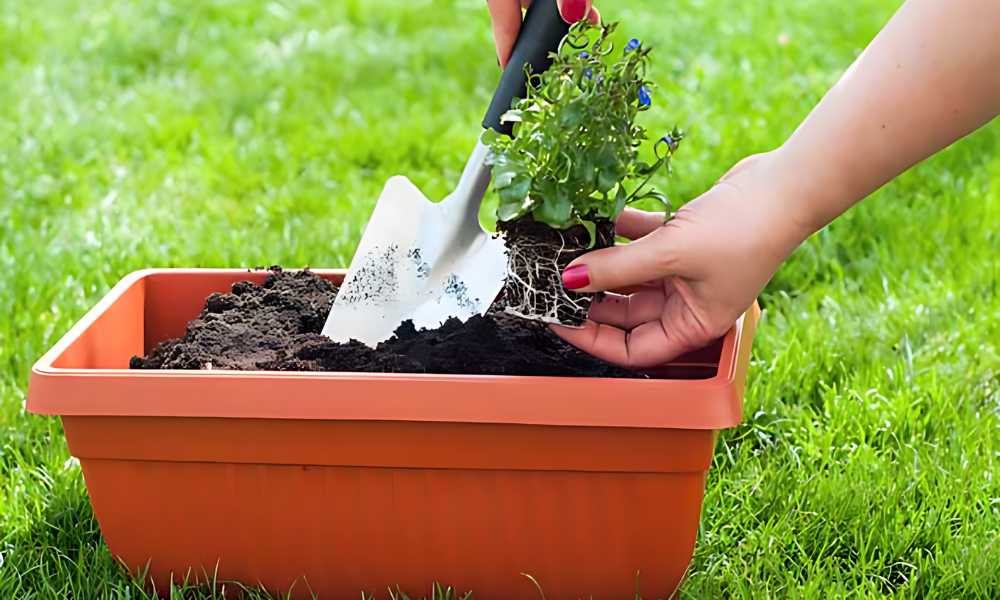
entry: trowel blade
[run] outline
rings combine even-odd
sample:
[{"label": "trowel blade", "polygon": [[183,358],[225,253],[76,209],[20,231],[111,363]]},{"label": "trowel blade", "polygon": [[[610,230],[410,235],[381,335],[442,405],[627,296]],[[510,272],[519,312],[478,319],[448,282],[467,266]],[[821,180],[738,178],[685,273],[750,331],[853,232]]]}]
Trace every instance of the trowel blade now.
[{"label": "trowel blade", "polygon": [[324,327],[323,334],[338,342],[357,340],[372,347],[389,338],[404,321],[411,320],[417,329],[438,327],[452,316],[465,321],[475,314],[484,314],[503,287],[507,266],[507,255],[503,239],[482,229],[477,220],[471,220],[460,202],[431,202],[406,177],[398,176],[388,180],[379,198]]}]

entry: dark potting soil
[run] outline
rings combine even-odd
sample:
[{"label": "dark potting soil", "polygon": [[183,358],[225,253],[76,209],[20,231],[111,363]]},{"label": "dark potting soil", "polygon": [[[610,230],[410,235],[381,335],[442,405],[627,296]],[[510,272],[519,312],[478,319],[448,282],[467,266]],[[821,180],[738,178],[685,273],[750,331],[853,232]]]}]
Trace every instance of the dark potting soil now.
[{"label": "dark potting soil", "polygon": [[578,257],[593,250],[613,246],[615,239],[615,225],[609,220],[596,220],[593,245],[590,232],[581,225],[559,230],[533,220],[530,215],[510,222],[498,222],[497,229],[505,234],[509,252],[508,271],[512,275],[508,276],[497,304],[503,306],[506,311],[531,319],[577,325],[586,319],[594,294],[582,294],[566,290],[562,283],[561,274],[569,264]]},{"label": "dark potting soil", "polygon": [[385,372],[410,373],[642,377],[589,356],[562,342],[543,325],[497,312],[475,317],[464,323],[452,319],[436,330],[416,331],[411,322],[404,323],[393,338],[372,349],[358,342],[337,344],[320,333],[337,291],[336,286],[309,271],[284,271],[274,266],[264,283],[239,282],[232,287],[231,293],[209,295],[201,315],[189,322],[185,336],[160,343],[145,357],[133,357],[129,366],[134,369],[198,369]]}]

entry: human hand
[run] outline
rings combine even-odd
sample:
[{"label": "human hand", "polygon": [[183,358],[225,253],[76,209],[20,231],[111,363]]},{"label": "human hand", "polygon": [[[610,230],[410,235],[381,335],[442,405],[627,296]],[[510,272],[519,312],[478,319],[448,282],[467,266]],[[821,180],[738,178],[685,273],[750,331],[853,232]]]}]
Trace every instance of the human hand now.
[{"label": "human hand", "polygon": [[616,223],[618,234],[636,241],[588,253],[572,262],[562,275],[565,287],[584,292],[618,290],[632,293],[610,294],[592,304],[588,320],[582,328],[553,327],[553,331],[567,342],[606,361],[635,369],[663,364],[680,355],[702,347],[725,334],[750,305],[784,259],[810,234],[807,218],[799,218],[774,177],[771,154],[753,156],[738,164],[709,191],[679,209],[671,220],[663,224],[663,214],[628,209]]},{"label": "human hand", "polygon": [[[521,26],[523,15],[522,9],[530,5],[531,0],[487,0],[488,8],[491,17],[498,60],[501,67],[506,67]],[[566,22],[572,24],[582,20],[585,14],[592,23],[599,23],[600,17],[598,10],[592,6],[591,0],[558,0],[560,13]]]}]

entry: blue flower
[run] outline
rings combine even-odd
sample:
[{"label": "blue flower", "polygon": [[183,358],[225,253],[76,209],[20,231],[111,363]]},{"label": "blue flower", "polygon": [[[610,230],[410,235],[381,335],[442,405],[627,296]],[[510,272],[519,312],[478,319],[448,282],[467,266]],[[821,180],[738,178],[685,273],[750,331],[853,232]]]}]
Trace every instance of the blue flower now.
[{"label": "blue flower", "polygon": [[585,78],[587,79],[591,79],[592,77],[592,69],[590,68],[585,68],[582,73]]},{"label": "blue flower", "polygon": [[578,57],[582,59],[588,59],[590,56],[588,52],[584,51],[583,51],[579,53]]},{"label": "blue flower", "polygon": [[641,42],[636,38],[632,38],[627,44],[624,49],[625,53],[627,53],[636,50],[641,46]]},{"label": "blue flower", "polygon": [[671,151],[676,150],[678,142],[669,134],[662,136],[660,141],[665,143]]},{"label": "blue flower", "polygon": [[639,103],[641,107],[647,107],[651,105],[651,98],[648,91],[645,86],[639,88],[638,97]]}]

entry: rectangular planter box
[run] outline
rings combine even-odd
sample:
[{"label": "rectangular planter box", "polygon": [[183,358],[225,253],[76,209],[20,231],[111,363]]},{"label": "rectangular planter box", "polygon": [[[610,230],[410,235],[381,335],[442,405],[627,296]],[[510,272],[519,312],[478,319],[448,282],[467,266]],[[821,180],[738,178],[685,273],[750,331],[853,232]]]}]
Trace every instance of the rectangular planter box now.
[{"label": "rectangular planter box", "polygon": [[[629,380],[542,377],[206,371],[129,371],[128,360],[167,338],[179,336],[212,292],[226,292],[237,280],[263,281],[266,272],[162,269],[136,272],[123,279],[33,367],[27,404],[32,413],[61,416],[70,452],[79,458],[95,514],[110,550],[135,572],[148,566],[151,581],[162,591],[170,579],[203,578],[205,573],[302,597],[358,599],[361,589],[384,596],[387,586],[398,585],[410,594],[424,594],[434,579],[474,593],[479,600],[539,597],[524,572],[536,577],[550,600],[585,597],[624,598],[639,584],[646,598],[666,597],[678,586],[692,555],[716,432],[741,421],[743,388],[758,311],[755,306],[719,343],[658,370],[665,379]],[[317,271],[336,282],[343,271]]]}]

